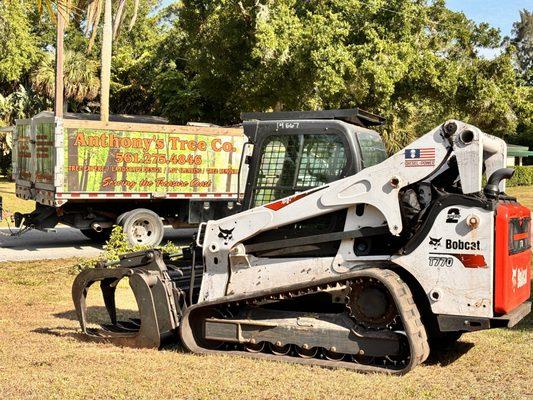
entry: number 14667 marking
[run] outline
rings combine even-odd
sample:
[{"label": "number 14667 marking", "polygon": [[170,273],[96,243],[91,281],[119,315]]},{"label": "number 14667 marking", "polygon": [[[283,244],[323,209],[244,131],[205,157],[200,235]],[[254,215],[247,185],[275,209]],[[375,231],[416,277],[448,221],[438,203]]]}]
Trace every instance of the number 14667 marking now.
[{"label": "number 14667 marking", "polygon": [[453,258],[451,257],[434,256],[430,256],[429,259],[429,266],[434,267],[451,267],[453,264]]}]

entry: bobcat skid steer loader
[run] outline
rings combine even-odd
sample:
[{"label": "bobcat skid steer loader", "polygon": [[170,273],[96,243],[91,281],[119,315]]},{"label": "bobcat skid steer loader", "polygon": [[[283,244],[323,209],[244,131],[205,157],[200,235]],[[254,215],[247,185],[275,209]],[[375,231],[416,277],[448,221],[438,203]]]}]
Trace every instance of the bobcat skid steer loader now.
[{"label": "bobcat skid steer loader", "polygon": [[[281,113],[249,115],[244,126],[254,153],[243,161],[249,168],[242,211],[201,225],[194,243],[181,258],[171,259],[155,249],[123,255],[117,265],[102,265],[78,274],[73,285],[73,298],[83,332],[90,338],[126,346],[159,348],[165,339],[177,341],[194,353],[232,353],[258,358],[396,374],[406,373],[427,358],[431,346],[457,340],[461,333],[499,327],[512,327],[530,312],[530,211],[504,192],[505,182],[514,171],[505,167],[506,143],[462,122],[450,119],[387,159],[379,135],[368,128],[381,120],[359,110],[339,110],[325,113]],[[100,329],[92,328],[87,321],[86,295],[91,284],[99,281],[111,322]],[[140,318],[118,321],[114,296],[117,282],[127,277],[137,300]],[[487,175],[487,184],[482,188],[482,173]]]}]

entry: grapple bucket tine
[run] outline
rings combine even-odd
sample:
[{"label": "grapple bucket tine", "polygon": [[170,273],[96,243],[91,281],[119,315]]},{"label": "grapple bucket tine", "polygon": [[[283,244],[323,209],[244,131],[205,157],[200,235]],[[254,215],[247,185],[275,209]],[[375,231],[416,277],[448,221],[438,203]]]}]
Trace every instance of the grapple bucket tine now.
[{"label": "grapple bucket tine", "polygon": [[[83,271],[75,278],[72,290],[73,300],[82,331],[89,339],[97,341],[108,341],[122,346],[142,348],[160,348],[162,338],[175,334],[178,320],[175,311],[174,296],[171,283],[166,272],[166,267],[159,252],[152,252],[134,253],[133,257],[122,260],[128,267],[107,268],[99,267]],[[105,306],[110,318],[111,324],[102,325],[102,329],[88,329],[87,324],[87,311],[86,300],[88,289],[92,284],[99,281]],[[133,319],[129,321],[118,321],[115,297],[116,291],[116,285],[123,277],[128,277],[130,286],[137,303],[140,319]]]},{"label": "grapple bucket tine", "polygon": [[105,306],[110,318],[112,324],[115,325],[117,324],[116,307],[115,297],[116,285],[116,279],[105,279],[101,281],[100,285],[102,293]]},{"label": "grapple bucket tine", "polygon": [[82,332],[87,333],[87,327],[86,316],[87,312],[86,307],[86,301],[87,293],[89,288],[94,282],[91,276],[95,270],[85,270],[80,273],[76,278],[73,284],[72,291],[73,300],[75,307],[76,313],[81,326]]}]

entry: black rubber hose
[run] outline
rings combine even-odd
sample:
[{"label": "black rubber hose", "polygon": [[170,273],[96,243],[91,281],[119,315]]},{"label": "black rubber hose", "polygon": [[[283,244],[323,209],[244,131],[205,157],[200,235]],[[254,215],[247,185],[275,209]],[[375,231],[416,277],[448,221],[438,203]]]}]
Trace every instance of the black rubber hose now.
[{"label": "black rubber hose", "polygon": [[501,168],[492,173],[488,180],[486,185],[484,189],[484,192],[487,197],[497,197],[500,192],[499,189],[499,183],[504,179],[508,179],[512,178],[513,174],[514,174],[515,170],[511,168]]}]

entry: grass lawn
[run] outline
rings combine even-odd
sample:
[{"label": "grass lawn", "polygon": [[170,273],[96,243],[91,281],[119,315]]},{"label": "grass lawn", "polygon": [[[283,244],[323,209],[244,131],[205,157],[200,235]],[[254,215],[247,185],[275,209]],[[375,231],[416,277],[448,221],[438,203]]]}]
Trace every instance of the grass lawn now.
[{"label": "grass lawn", "polygon": [[[32,212],[35,208],[35,202],[21,199],[16,197],[15,192],[15,183],[0,179],[0,195],[2,198],[2,203],[4,211],[2,221],[0,221],[0,227],[8,226],[6,220],[12,213],[17,212],[27,213]],[[13,226],[12,222],[9,221],[10,225]]]},{"label": "grass lawn", "polygon": [[506,191],[509,195],[514,196],[524,205],[532,210],[533,210],[533,186],[519,186],[517,187],[509,187]]},{"label": "grass lawn", "polygon": [[[50,398],[65,399],[88,398],[123,399],[146,398],[216,398],[269,399],[274,398],[307,399],[311,398],[412,399],[424,398],[445,399],[518,399],[533,396],[533,318],[529,318],[513,329],[478,332],[466,335],[449,351],[433,355],[429,361],[405,376],[366,375],[344,370],[334,370],[277,362],[261,361],[233,356],[200,356],[186,353],[174,347],[160,351],[130,349],[81,341],[77,333],[78,327],[72,307],[70,288],[73,278],[70,267],[76,260],[26,262],[24,263],[3,263],[0,267],[0,398]],[[133,308],[130,296],[119,308]],[[117,291],[125,293],[125,287],[121,286]],[[90,306],[99,305],[93,301]]]},{"label": "grass lawn", "polygon": [[[93,398],[112,399],[161,398],[286,399],[332,398],[391,399],[518,399],[533,398],[533,316],[529,316],[514,329],[502,329],[466,334],[450,351],[433,354],[427,362],[405,376],[365,375],[349,371],[256,360],[232,356],[200,356],[186,353],[178,348],[168,348],[162,351],[129,349],[81,341],[69,291],[74,277],[71,267],[76,260],[56,260],[19,263],[0,263],[0,399],[54,398],[59,399]],[[533,204],[533,187],[509,189],[532,208]],[[134,303],[130,295],[119,308],[132,308]],[[118,291],[126,294],[126,288],[120,284]],[[94,300],[90,305],[102,306]]]}]

